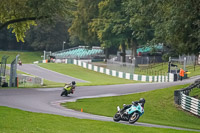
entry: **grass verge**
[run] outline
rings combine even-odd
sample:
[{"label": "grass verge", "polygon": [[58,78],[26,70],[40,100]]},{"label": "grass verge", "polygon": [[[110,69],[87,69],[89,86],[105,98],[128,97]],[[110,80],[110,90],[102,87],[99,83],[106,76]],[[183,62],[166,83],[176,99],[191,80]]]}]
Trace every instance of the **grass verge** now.
[{"label": "grass verge", "polygon": [[[168,69],[168,63],[155,63],[157,64],[153,64],[148,67],[143,69],[138,67],[135,68],[135,72],[136,74],[145,75],[167,75]],[[195,69],[194,70],[194,66],[190,65],[192,66],[187,65],[189,66],[186,66],[186,70],[191,73],[187,75],[189,76],[187,77],[190,77],[200,75],[200,65],[196,65]],[[178,68],[182,67],[183,66],[178,66]]]},{"label": "grass verge", "polygon": [[108,116],[113,117],[117,110],[116,108],[118,105],[122,107],[123,104],[131,104],[131,101],[135,101],[142,97],[146,99],[145,109],[145,113],[144,114],[139,120],[141,122],[157,124],[163,125],[180,127],[187,128],[200,129],[199,122],[200,124],[200,119],[178,108],[174,103],[174,90],[182,88],[187,86],[189,85],[179,85],[181,86],[176,86],[168,88],[146,92],[134,94],[119,96],[101,98],[81,99],[76,101],[78,102],[70,102],[63,104],[63,105],[76,110],[80,110],[82,108],[84,112],[86,112],[94,114]]},{"label": "grass verge", "polygon": [[0,106],[0,132],[3,133],[57,133],[117,133],[115,132],[122,133],[132,132],[147,133],[151,133],[149,132],[156,133],[195,133],[192,131],[186,131],[170,129],[147,127],[133,126],[127,125],[111,122],[107,122],[91,120],[73,118],[55,115],[46,114],[38,113],[34,113],[11,108],[5,107]]},{"label": "grass verge", "polygon": [[[161,63],[153,63],[148,65],[144,64],[145,65],[139,64],[139,65],[137,68],[136,66],[134,72],[135,74],[144,75],[154,76],[161,75],[166,75],[167,77],[168,67],[168,62],[165,62]],[[187,77],[190,77],[200,75],[200,65],[196,65],[195,69],[193,65],[187,65],[186,68],[187,71],[191,73],[187,75],[189,76]],[[92,63],[92,64],[106,68],[108,68],[106,63],[104,62],[94,62],[96,63]],[[175,65],[178,65],[178,69],[184,66],[177,64]]]},{"label": "grass verge", "polygon": [[72,64],[61,64],[49,63],[47,64],[39,64],[39,66],[61,73],[67,75],[84,80],[89,81],[89,83],[78,83],[77,85],[81,86],[86,85],[105,85],[120,84],[137,83],[140,81],[136,81],[124,79],[111,76],[97,72],[92,71]]},{"label": "grass verge", "polygon": [[42,87],[48,88],[51,87],[49,88],[54,87],[64,87],[64,83],[59,83],[51,81],[44,79],[43,80],[44,83]]},{"label": "grass verge", "polygon": [[192,89],[191,93],[190,91],[190,96],[196,98],[200,100],[200,88],[195,88],[193,89]]},{"label": "grass verge", "polygon": [[[63,87],[64,85],[64,83],[59,83],[51,81],[44,79],[43,80],[43,85],[42,86],[38,84],[35,85],[30,83],[24,83],[26,82],[22,83],[19,82],[19,84],[18,88],[42,88],[40,87],[44,88],[45,86],[45,88],[58,87]],[[23,74],[31,76],[34,76],[27,73],[17,70],[17,74]],[[6,80],[9,84],[10,76],[10,75],[6,75],[6,79],[8,80]],[[10,71],[10,67],[7,66],[6,69]],[[7,88],[2,88],[5,89]],[[0,88],[1,90],[1,86]],[[15,86],[14,88],[16,88]]]},{"label": "grass verge", "polygon": [[7,64],[9,64],[15,59],[18,54],[20,55],[19,58],[21,59],[22,63],[34,63],[32,62],[42,60],[41,55],[43,55],[43,52],[27,52],[11,51],[0,51],[0,57],[1,59],[3,55],[6,55],[10,57],[7,59]]}]

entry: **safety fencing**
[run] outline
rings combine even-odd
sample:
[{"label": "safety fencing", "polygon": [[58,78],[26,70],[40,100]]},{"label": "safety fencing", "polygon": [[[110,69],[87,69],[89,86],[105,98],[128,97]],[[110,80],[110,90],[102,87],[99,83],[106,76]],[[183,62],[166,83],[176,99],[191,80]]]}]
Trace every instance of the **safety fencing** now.
[{"label": "safety fencing", "polygon": [[[17,82],[16,83],[18,87],[22,87],[33,86],[39,86],[43,85],[43,78],[33,76],[24,74],[17,74],[17,80],[16,78]],[[6,70],[6,75],[9,76],[10,74],[10,70]]]},{"label": "safety fencing", "polygon": [[187,87],[179,90],[175,90],[174,93],[174,99],[175,103],[181,106],[181,108],[194,114],[200,116],[200,100],[197,99],[189,96],[189,94],[192,89],[197,87],[200,88],[200,79],[199,79],[194,82],[194,83]]},{"label": "safety fencing", "polygon": [[31,86],[36,85],[40,86],[43,85],[43,79],[38,77],[27,75],[23,74],[19,74],[17,75],[18,77],[18,84],[21,86]]},{"label": "safety fencing", "polygon": [[[77,65],[87,69],[102,73],[112,76],[113,76],[126,79],[138,81],[151,82],[173,82],[174,80],[174,74],[168,73],[170,74],[164,75],[150,76],[134,74],[133,73],[129,73],[113,70],[102,67],[96,66],[91,64],[87,62],[82,60],[68,59],[64,59],[60,60],[61,59],[54,61],[57,63],[64,63]],[[45,60],[43,61],[39,61],[33,63],[48,63]]]},{"label": "safety fencing", "polygon": [[[81,60],[74,60],[73,63],[74,64],[91,70],[102,73],[113,76],[126,79],[139,81],[150,82],[166,82],[173,81],[173,79],[170,79],[170,74],[166,76],[159,75],[157,76],[151,76],[141,75],[129,73],[122,72],[114,70],[108,69],[106,68],[93,65],[86,62],[82,62]],[[171,77],[173,77],[172,75]]]}]

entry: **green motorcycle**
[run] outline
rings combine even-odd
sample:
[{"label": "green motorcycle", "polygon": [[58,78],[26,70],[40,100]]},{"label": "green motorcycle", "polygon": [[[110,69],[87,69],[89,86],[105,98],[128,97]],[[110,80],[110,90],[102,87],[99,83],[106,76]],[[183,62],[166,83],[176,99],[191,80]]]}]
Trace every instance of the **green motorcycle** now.
[{"label": "green motorcycle", "polygon": [[75,90],[75,86],[68,84],[67,83],[63,89],[62,94],[61,92],[61,96],[68,96],[68,94],[73,94]]}]

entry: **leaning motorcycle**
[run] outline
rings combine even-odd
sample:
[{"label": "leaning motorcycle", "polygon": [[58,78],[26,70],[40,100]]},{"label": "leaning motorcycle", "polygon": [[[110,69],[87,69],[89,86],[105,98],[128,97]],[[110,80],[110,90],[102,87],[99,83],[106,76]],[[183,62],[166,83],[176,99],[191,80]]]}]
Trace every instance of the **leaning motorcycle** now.
[{"label": "leaning motorcycle", "polygon": [[130,124],[134,124],[140,117],[141,116],[144,114],[144,109],[141,105],[141,103],[138,103],[132,102],[132,105],[127,109],[120,109],[119,105],[117,108],[118,112],[114,115],[113,120],[117,122],[121,120],[125,121],[129,121]]},{"label": "leaning motorcycle", "polygon": [[61,95],[62,96],[68,96],[68,94],[73,94],[75,90],[75,87],[70,86],[68,87],[64,87],[62,92]]}]

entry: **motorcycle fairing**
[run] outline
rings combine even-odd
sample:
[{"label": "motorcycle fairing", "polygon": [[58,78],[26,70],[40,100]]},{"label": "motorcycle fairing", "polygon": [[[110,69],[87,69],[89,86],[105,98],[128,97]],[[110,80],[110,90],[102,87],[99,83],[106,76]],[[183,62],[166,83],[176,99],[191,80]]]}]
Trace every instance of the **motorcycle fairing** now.
[{"label": "motorcycle fairing", "polygon": [[140,113],[140,117],[144,112],[144,110],[140,103],[138,103],[137,106],[133,105],[129,108],[127,110],[126,108],[126,113],[131,114],[134,112],[136,112],[136,111]]}]

